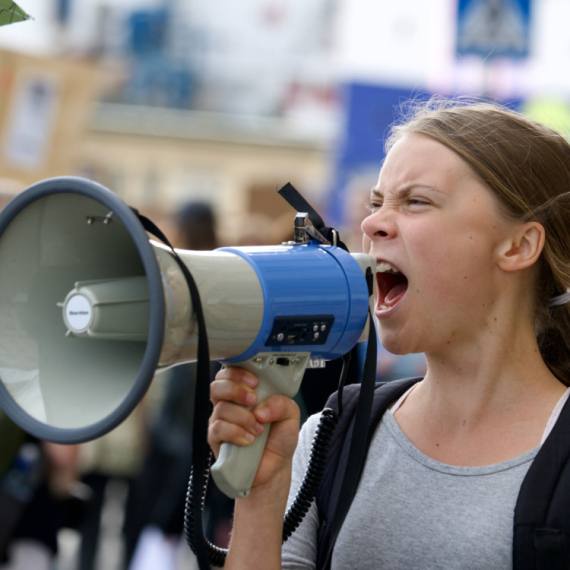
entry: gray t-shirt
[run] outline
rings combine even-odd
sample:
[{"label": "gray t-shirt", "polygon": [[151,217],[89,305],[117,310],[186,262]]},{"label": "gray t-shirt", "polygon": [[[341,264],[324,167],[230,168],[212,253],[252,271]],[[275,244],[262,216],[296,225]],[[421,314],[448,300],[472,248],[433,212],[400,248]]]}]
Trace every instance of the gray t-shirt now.
[{"label": "gray t-shirt", "polygon": [[[508,461],[484,467],[458,467],[441,463],[420,452],[403,433],[391,413],[387,411],[374,435],[357,493],[337,540],[332,559],[332,570],[356,569],[361,570],[440,570],[511,570],[512,564],[513,514],[520,486],[539,448],[534,449]],[[301,525],[283,547],[283,568],[288,570],[315,569],[318,520],[317,510],[314,503]],[[319,418],[317,414],[308,420],[302,430],[294,461],[291,500],[298,489],[306,468],[313,437]]]}]

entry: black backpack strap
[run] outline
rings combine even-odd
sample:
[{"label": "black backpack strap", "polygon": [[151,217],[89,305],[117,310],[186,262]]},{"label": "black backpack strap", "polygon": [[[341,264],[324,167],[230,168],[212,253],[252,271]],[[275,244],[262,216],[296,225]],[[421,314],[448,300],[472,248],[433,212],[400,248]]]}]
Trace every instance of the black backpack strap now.
[{"label": "black backpack strap", "polygon": [[[334,509],[330,506],[335,480],[341,480],[338,469],[345,442],[353,421],[361,386],[357,384],[351,384],[344,387],[342,394],[342,403],[343,411],[330,441],[323,476],[317,493],[316,500],[321,526],[320,530],[324,532],[325,525]],[[339,412],[338,392],[334,392],[329,398],[325,407]],[[383,384],[377,383],[376,388]]]},{"label": "black backpack strap", "polygon": [[570,568],[570,399],[565,405],[556,424],[535,458],[522,484],[515,509],[514,520],[513,555],[513,570],[554,570]]},{"label": "black backpack strap", "polygon": [[[345,386],[342,397],[343,411],[330,443],[324,473],[317,495],[317,507],[319,512],[320,526],[318,531],[317,570],[324,570],[330,568],[331,557],[336,539],[353,499],[353,494],[347,495],[344,487],[345,475],[353,466],[349,459],[354,426],[355,414],[359,399],[361,384]],[[369,424],[366,436],[364,458],[357,467],[357,471],[354,475],[358,483],[364,466],[364,462],[371,440],[378,425],[387,408],[412,386],[422,378],[410,378],[387,383],[377,383],[375,387]],[[338,394],[334,393],[329,399],[326,406],[338,410]]]}]

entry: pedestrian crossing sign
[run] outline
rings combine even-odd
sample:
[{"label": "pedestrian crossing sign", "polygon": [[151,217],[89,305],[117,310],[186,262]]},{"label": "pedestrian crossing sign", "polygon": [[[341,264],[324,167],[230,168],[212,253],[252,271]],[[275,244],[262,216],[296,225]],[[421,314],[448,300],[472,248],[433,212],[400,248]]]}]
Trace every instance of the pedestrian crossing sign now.
[{"label": "pedestrian crossing sign", "polygon": [[456,51],[459,56],[471,54],[475,54],[487,59],[499,57],[516,58],[523,58],[529,55],[530,4],[531,0],[458,0],[458,9],[456,43]]}]

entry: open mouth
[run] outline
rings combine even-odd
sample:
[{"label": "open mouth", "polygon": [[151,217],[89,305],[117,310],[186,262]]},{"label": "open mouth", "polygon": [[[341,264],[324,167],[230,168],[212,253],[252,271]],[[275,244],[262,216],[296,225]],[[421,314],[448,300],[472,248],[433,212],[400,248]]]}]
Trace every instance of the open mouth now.
[{"label": "open mouth", "polygon": [[396,305],[406,293],[408,286],[408,281],[404,274],[403,274],[389,263],[383,261],[378,263],[376,270],[376,275],[378,290],[378,301],[377,305],[380,311],[389,309]]}]

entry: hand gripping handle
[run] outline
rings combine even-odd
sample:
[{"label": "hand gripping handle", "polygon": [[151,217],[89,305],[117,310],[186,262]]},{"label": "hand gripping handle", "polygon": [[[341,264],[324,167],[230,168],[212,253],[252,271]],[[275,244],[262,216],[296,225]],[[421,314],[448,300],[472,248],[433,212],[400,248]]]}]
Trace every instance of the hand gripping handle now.
[{"label": "hand gripping handle", "polygon": [[[240,367],[256,375],[260,381],[256,391],[258,398],[258,405],[272,395],[280,394],[292,397],[297,393],[310,357],[310,353],[260,353],[247,361],[225,364],[226,367]],[[219,456],[211,470],[212,476],[218,488],[230,498],[243,498],[248,496],[264,450],[271,424],[266,424],[263,433],[255,438],[254,442],[248,446],[242,447],[227,443],[222,444]]]}]

